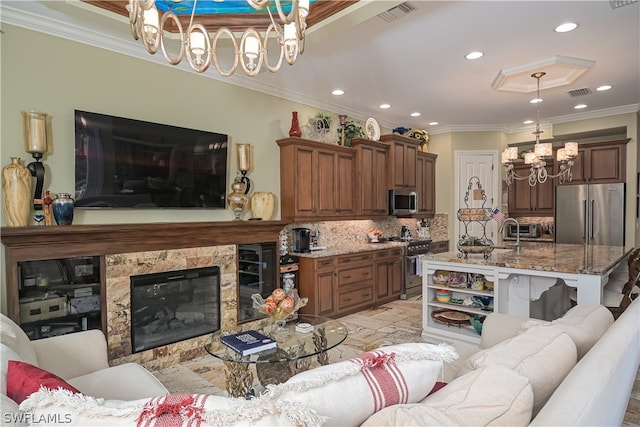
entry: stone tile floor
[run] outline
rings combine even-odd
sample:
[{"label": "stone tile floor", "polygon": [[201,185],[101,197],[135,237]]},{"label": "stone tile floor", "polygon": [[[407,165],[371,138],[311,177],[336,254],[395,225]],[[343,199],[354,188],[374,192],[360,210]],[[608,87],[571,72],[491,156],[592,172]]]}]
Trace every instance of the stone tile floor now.
[{"label": "stone tile floor", "polygon": [[[329,352],[329,361],[334,362],[351,358],[361,353],[381,346],[406,342],[422,341],[421,333],[422,327],[422,302],[419,297],[405,301],[397,300],[382,306],[362,311],[339,319],[348,327],[349,334],[344,343]],[[227,395],[225,388],[225,369],[224,364],[210,356],[205,356],[154,373],[163,384],[172,392],[204,393],[218,395]],[[640,370],[636,377],[634,386],[623,425],[625,427],[640,426]],[[261,387],[256,379],[254,383],[255,392],[260,392]]]}]

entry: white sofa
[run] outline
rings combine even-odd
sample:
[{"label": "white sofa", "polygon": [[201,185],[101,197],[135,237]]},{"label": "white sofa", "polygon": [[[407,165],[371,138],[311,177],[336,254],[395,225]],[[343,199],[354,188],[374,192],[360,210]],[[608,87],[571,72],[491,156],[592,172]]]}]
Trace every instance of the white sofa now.
[{"label": "white sofa", "polygon": [[[615,323],[605,307],[578,305],[558,321],[546,322],[497,314],[487,316],[480,347],[459,346],[457,361],[453,348],[420,343],[385,347],[368,353],[356,362],[345,361],[300,373],[281,385],[271,386],[265,395],[251,401],[217,396],[186,395],[148,399],[152,395],[159,396],[166,392],[142,367],[105,368],[106,347],[96,348],[94,357],[101,363],[70,367],[81,353],[68,353],[50,364],[42,364],[51,356],[41,354],[46,341],[29,343],[40,366],[58,373],[87,396],[64,391],[38,391],[22,403],[21,408],[40,420],[55,413],[74,413],[60,425],[136,425],[141,412],[157,416],[159,408],[195,407],[188,416],[200,417],[203,425],[362,425],[371,426],[394,425],[525,425],[547,426],[594,425],[621,425],[640,361],[640,298]],[[104,368],[116,374],[119,369],[132,369],[123,376],[118,373],[118,384],[93,384],[75,379],[85,377],[88,372],[101,372]],[[2,328],[3,367],[10,350],[24,356],[24,342],[6,342],[4,318]],[[83,352],[92,348],[79,338],[83,333],[51,339],[82,341]],[[449,383],[443,388],[424,398],[439,379]],[[402,379],[397,390],[386,375]],[[3,420],[7,410],[3,384]],[[80,368],[80,373],[65,370]],[[373,394],[374,384],[381,385]]]}]

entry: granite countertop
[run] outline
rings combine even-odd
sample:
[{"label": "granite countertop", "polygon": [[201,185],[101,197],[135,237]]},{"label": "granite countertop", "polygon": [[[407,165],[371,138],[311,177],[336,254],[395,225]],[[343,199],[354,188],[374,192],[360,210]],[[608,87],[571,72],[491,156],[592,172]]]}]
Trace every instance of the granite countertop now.
[{"label": "granite countertop", "polygon": [[633,249],[620,246],[588,246],[577,244],[557,244],[526,242],[521,242],[520,254],[513,250],[496,249],[489,258],[485,260],[482,254],[468,254],[467,258],[458,258],[458,250],[439,254],[427,255],[425,259],[444,262],[459,263],[543,271],[549,271],[573,274],[603,274],[613,267]]},{"label": "granite countertop", "polygon": [[307,258],[318,258],[330,256],[349,254],[399,247],[406,247],[409,242],[397,241],[387,241],[389,242],[369,243],[356,243],[350,246],[336,247],[331,247],[326,249],[313,251],[310,253],[292,253],[291,255]]}]

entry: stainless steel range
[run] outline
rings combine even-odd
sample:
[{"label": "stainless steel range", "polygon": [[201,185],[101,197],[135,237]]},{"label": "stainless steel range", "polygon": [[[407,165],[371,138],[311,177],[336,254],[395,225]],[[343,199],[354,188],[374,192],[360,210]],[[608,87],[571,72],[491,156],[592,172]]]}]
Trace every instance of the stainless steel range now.
[{"label": "stainless steel range", "polygon": [[402,300],[420,295],[421,295],[422,291],[421,257],[431,252],[431,240],[411,240],[405,248],[404,266],[405,266],[404,276],[405,276],[402,293],[400,297]]}]

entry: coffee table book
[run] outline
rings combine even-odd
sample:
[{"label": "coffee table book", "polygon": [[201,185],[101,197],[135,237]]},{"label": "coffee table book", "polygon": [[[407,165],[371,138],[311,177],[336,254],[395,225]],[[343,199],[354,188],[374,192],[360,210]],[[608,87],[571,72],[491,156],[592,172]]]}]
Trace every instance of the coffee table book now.
[{"label": "coffee table book", "polygon": [[275,340],[255,330],[250,330],[228,335],[222,335],[219,340],[225,345],[237,352],[242,356],[245,356],[266,350],[276,348],[277,344]]}]

